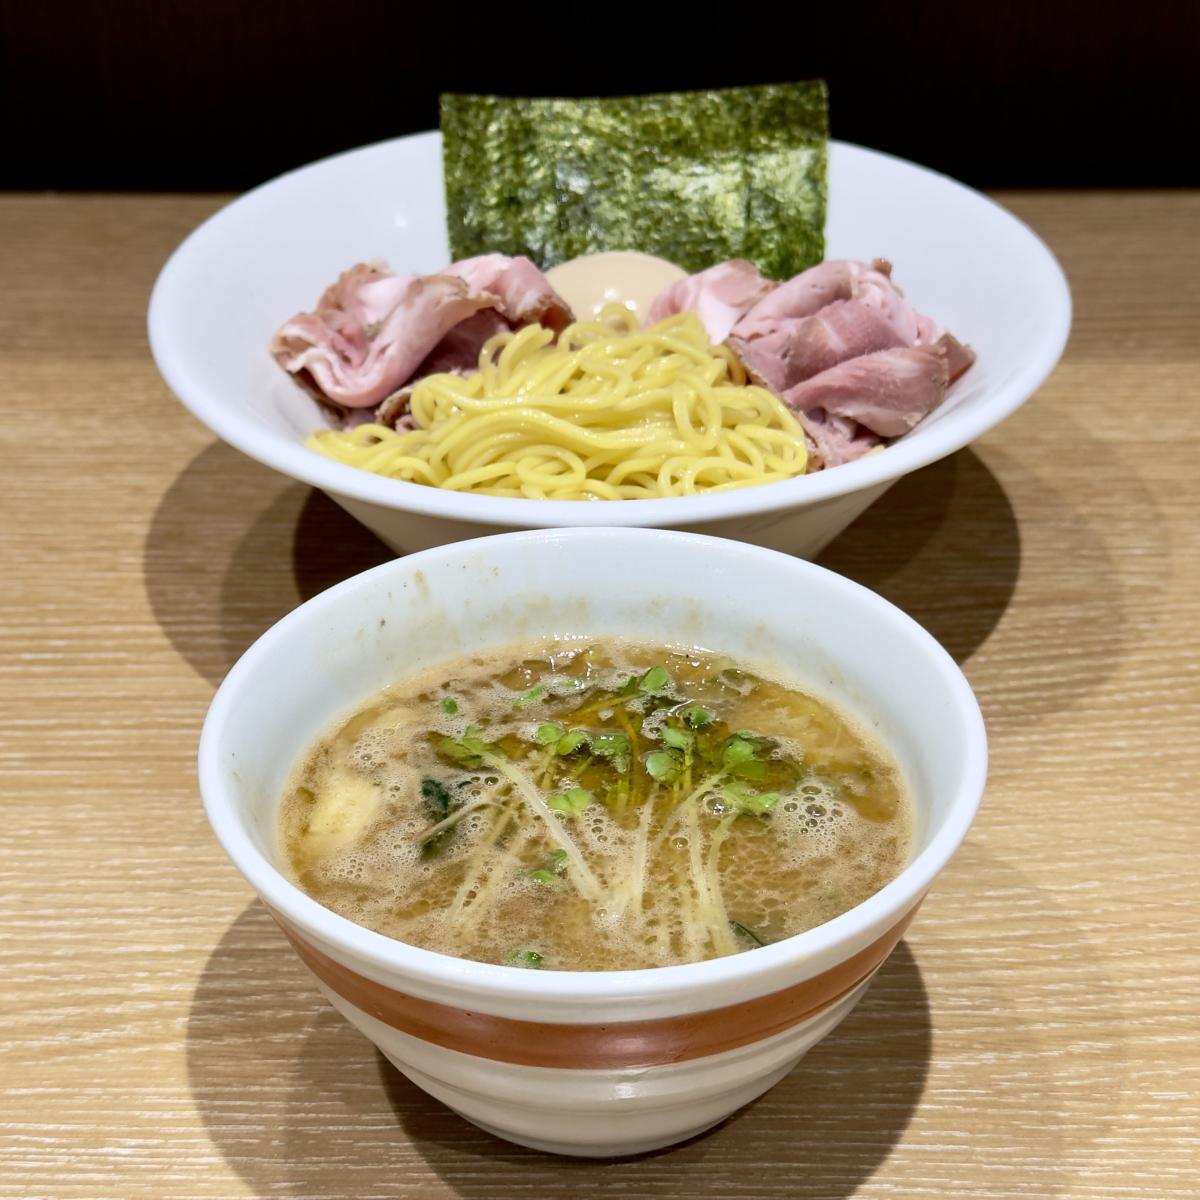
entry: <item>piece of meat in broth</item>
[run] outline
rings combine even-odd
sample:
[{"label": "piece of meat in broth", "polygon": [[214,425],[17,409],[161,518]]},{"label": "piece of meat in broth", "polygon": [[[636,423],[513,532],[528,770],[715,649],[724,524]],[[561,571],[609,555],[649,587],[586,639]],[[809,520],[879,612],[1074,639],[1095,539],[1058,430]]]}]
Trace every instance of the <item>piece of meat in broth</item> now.
[{"label": "piece of meat in broth", "polygon": [[502,254],[487,254],[453,263],[444,272],[465,280],[472,292],[486,292],[495,296],[500,313],[515,327],[537,322],[559,333],[575,319],[567,302],[557,293],[544,274],[525,256],[510,257]]},{"label": "piece of meat in broth", "polygon": [[478,311],[496,305],[493,295],[473,292],[462,279],[451,275],[397,276],[377,265],[359,264],[344,273],[321,297],[315,312],[298,314],[282,326],[272,339],[270,350],[281,365],[335,404],[347,408],[372,407],[407,382],[448,331]]},{"label": "piece of meat in broth", "polygon": [[943,401],[949,381],[948,351],[941,345],[882,350],[843,362],[795,386],[783,394],[784,401],[797,413],[808,413],[819,408],[830,415],[855,421],[881,437],[894,438],[906,433]]},{"label": "piece of meat in broth", "polygon": [[651,306],[644,324],[651,326],[669,317],[688,310],[696,311],[712,342],[717,345],[725,340],[743,315],[749,311],[777,285],[773,281],[765,279],[754,265],[745,260],[736,259],[725,262],[677,281],[659,294]]}]

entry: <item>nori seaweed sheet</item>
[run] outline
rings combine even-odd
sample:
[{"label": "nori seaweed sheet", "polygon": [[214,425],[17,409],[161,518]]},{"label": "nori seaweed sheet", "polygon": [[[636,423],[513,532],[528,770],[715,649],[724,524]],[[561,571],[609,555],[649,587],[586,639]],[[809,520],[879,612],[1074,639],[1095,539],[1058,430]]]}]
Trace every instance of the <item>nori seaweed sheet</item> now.
[{"label": "nori seaweed sheet", "polygon": [[441,96],[441,121],[449,240],[455,259],[491,252],[526,255],[544,268],[585,253],[629,248],[657,254],[693,272],[733,257],[749,258],[769,277],[785,279],[823,259],[828,124],[826,87],[823,80],[704,91],[599,99],[519,98],[450,94]]}]

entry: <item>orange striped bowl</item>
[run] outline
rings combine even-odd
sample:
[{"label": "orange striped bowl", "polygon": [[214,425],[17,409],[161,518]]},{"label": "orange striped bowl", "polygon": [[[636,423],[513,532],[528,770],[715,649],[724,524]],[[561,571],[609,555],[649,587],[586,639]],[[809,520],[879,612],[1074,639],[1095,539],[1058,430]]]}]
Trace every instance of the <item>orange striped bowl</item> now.
[{"label": "orange striped bowl", "polygon": [[[964,837],[981,799],[986,773],[986,739],[978,706],[960,670],[933,638],[887,601],[829,571],[769,550],[697,535],[650,530],[577,528],[501,535],[429,550],[368,571],[310,600],[273,627],[237,662],[212,703],[200,745],[200,785],[212,827],[231,858],[265,903],[330,1002],[414,1082],[473,1122],[514,1142],[564,1154],[606,1156],[640,1152],[685,1139],[714,1124],[771,1086],[850,1011],[901,936],[929,886]],[[915,857],[899,877],[858,907],[805,934],[733,957],[651,970],[595,972],[530,971],[460,960],[408,946],[339,918],[294,887],[280,868],[276,812],[288,774],[310,743],[338,718],[396,679],[444,659],[548,634],[698,644],[752,664],[768,665],[878,729],[906,772],[917,810]]]}]

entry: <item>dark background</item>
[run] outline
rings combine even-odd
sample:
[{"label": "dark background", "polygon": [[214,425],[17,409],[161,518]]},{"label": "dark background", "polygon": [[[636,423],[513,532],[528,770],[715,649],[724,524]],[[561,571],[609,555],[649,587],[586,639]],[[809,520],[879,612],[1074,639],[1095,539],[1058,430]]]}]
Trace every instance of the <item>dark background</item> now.
[{"label": "dark background", "polygon": [[0,188],[238,190],[324,154],[436,125],[439,91],[484,91],[520,95],[616,94],[822,77],[830,82],[832,134],[925,163],[979,186],[1200,185],[1200,4],[1053,0],[1041,4],[869,2],[695,5],[676,0],[644,5],[385,3],[374,0],[216,0],[188,3],[177,0],[0,0],[0,88],[4,132]]}]

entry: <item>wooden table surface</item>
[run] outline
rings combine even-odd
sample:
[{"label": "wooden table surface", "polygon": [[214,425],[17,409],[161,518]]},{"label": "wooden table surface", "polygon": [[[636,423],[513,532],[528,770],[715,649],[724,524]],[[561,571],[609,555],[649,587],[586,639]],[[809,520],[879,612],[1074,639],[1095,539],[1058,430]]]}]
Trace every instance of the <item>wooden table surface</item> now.
[{"label": "wooden table surface", "polygon": [[559,1160],[500,1142],[460,1120],[404,1080],[324,1003],[210,835],[199,805],[193,767],[197,733],[215,685],[250,640],[303,599],[388,555],[383,546],[321,495],[276,475],[216,441],[171,398],[149,358],[143,326],[148,290],[166,254],[221,198],[0,196],[0,598],[0,1083],[0,1197],[115,1198],[231,1197],[599,1197],[1055,1197],[1157,1200],[1200,1196],[1199,645],[1200,619],[1200,193],[1009,193],[999,197],[1046,238],[1070,274],[1078,315],[1059,371],[1023,410],[976,445],[905,480],[829,549],[822,561],[884,593],[928,626],[966,668],[988,720],[994,758],[987,799],[967,842],[858,1010],[780,1085],[716,1131],[673,1151],[607,1165]]}]

